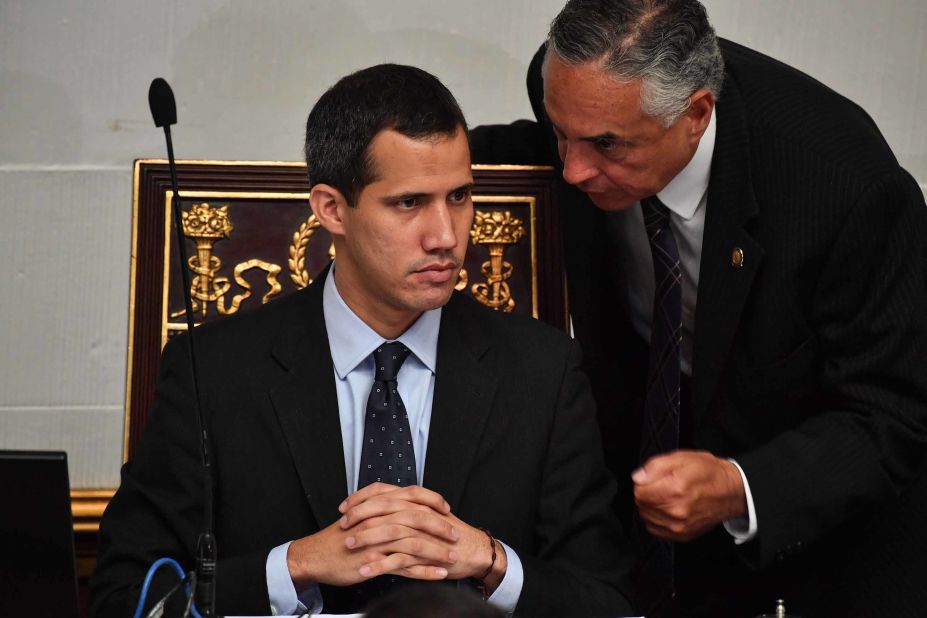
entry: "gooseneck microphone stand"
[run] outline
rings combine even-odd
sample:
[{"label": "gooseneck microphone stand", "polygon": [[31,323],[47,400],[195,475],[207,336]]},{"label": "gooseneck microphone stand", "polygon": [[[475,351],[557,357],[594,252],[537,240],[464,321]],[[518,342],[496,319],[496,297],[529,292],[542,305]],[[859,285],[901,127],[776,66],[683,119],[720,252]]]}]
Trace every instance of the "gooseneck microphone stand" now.
[{"label": "gooseneck microphone stand", "polygon": [[194,340],[194,328],[190,281],[175,162],[172,145],[170,126],[177,122],[175,99],[171,88],[163,78],[157,78],[152,81],[149,91],[149,104],[156,127],[163,127],[166,141],[173,196],[172,207],[179,259],[188,334],[187,339],[195,400],[201,440],[205,490],[205,514],[204,531],[198,537],[196,548],[195,589],[194,596],[195,606],[203,618],[215,618],[215,585],[217,550],[213,532],[213,503],[212,468],[207,427],[201,404]]}]

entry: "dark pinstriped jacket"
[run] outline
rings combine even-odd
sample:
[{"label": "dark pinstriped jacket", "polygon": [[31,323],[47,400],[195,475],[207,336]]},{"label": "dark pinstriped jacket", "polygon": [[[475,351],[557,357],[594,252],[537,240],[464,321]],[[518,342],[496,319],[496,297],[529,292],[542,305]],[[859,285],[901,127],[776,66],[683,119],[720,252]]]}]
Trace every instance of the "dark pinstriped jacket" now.
[{"label": "dark pinstriped jacket", "polygon": [[[580,366],[579,347],[561,332],[528,317],[498,314],[457,293],[442,310],[432,414],[423,485],[441,494],[461,520],[490,530],[517,552],[525,571],[516,616],[610,616],[630,613],[624,593],[630,560],[619,524],[608,508],[614,497],[614,484],[595,443],[599,441],[588,384]],[[204,412],[209,425],[215,473],[215,531],[219,557],[216,576],[217,612],[221,615],[267,615],[270,611],[265,571],[266,556],[273,547],[336,523],[347,490],[334,375],[322,307],[323,275],[306,289],[248,312],[197,328],[197,355]],[[123,467],[121,485],[102,518],[98,566],[92,578],[92,617],[131,616],[147,569],[158,557],[171,556],[192,569],[196,539],[203,522],[204,496],[188,353],[184,336],[169,341],[161,359],[157,397],[136,456]],[[351,613],[362,609],[354,588],[321,587],[327,613]],[[153,580],[150,603],[176,583],[174,574],[163,568]]]},{"label": "dark pinstriped jacket", "polygon": [[[737,548],[721,527],[677,549],[677,584],[686,615],[749,616],[771,611],[777,598],[786,598],[788,609],[802,616],[923,616],[927,609],[927,469],[927,251],[927,211],[920,188],[896,160],[872,120],[858,106],[795,69],[736,44],[722,40],[727,75],[717,106],[718,129],[710,179],[695,323],[694,359],[686,445],[737,459],[746,472],[755,501],[759,530],[756,540]],[[636,461],[646,350],[624,314],[622,265],[611,257],[600,213],[579,191],[562,183],[560,194],[571,315],[597,399],[606,452],[621,487],[618,510],[626,520],[633,506],[628,476]],[[558,163],[552,134],[543,115],[540,49],[532,62],[528,78],[529,96],[541,122],[476,128],[471,135],[475,163]],[[746,256],[742,268],[732,268],[731,251],[738,246]]]}]

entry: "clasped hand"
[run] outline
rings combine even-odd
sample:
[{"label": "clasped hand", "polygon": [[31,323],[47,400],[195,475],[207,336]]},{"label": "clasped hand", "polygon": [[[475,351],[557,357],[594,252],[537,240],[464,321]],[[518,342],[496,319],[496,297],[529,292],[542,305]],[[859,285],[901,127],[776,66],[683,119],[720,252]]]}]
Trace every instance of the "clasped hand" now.
[{"label": "clasped hand", "polygon": [[[384,573],[422,580],[458,579],[482,576],[492,562],[492,551],[486,534],[462,521],[451,513],[450,506],[441,495],[419,486],[399,487],[382,483],[374,483],[349,496],[339,507],[342,517],[336,522],[314,534],[295,541],[289,547],[287,558],[290,574],[297,589],[303,589],[314,582],[338,586],[348,586]],[[503,548],[497,544],[497,557],[487,584],[493,589],[504,575],[506,562]]]},{"label": "clasped hand", "polygon": [[740,473],[731,461],[719,458],[706,451],[681,450],[653,457],[632,474],[635,502],[647,530],[656,537],[674,541],[688,541],[727,519],[742,516],[746,513],[746,497]]}]

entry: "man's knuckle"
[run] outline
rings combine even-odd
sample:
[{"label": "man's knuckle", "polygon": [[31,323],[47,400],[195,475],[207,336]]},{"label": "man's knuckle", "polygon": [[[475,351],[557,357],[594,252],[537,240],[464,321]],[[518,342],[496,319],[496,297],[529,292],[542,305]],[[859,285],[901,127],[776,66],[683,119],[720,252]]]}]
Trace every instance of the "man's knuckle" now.
[{"label": "man's knuckle", "polygon": [[677,477],[670,481],[668,488],[673,496],[678,498],[685,495],[687,488],[687,482],[683,479]]}]

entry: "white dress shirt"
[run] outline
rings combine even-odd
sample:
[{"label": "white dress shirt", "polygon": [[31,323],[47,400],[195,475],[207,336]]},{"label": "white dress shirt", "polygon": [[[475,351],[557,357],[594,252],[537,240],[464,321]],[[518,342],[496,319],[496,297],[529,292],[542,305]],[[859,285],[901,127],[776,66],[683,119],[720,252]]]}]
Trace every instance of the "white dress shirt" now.
[{"label": "white dress shirt", "polygon": [[[707,205],[708,186],[716,134],[716,114],[713,109],[709,123],[690,162],[656,195],[670,212],[670,224],[679,252],[682,277],[682,318],[683,332],[680,365],[682,372],[691,377],[692,371],[695,314],[697,299],[700,263]],[[621,292],[627,300],[632,326],[645,341],[650,341],[655,285],[651,249],[644,225],[640,202],[625,210],[606,213],[608,235],[622,263],[630,265],[627,271],[627,288]],[[753,499],[745,474],[738,464],[731,460],[739,470],[747,498],[748,517],[725,521],[724,526],[738,545],[755,538],[757,527]]]},{"label": "white dress shirt", "polygon": [[[349,308],[337,290],[334,264],[323,287],[323,311],[333,364],[348,494],[356,492],[365,425],[366,405],[375,377],[373,352],[384,340]],[[417,478],[420,485],[424,474],[432,409],[441,308],[426,311],[398,338],[411,352],[401,367],[397,376],[399,394],[406,410],[413,439]],[[289,574],[286,559],[289,542],[270,550],[266,564],[266,574],[271,607],[273,614],[320,613],[324,607],[318,584],[297,594]],[[508,562],[503,580],[488,601],[506,613],[514,612],[523,584],[523,569],[517,554],[503,543]]]}]

